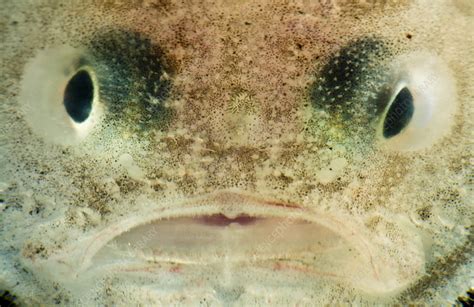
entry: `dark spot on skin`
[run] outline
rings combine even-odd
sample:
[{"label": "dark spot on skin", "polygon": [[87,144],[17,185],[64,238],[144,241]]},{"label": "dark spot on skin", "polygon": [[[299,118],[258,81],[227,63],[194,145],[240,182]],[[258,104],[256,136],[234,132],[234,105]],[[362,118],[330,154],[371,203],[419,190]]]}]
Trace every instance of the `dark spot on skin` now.
[{"label": "dark spot on skin", "polygon": [[8,291],[4,290],[0,290],[0,306],[5,306],[12,307],[19,306],[15,303],[17,299],[13,294],[12,294]]},{"label": "dark spot on skin", "polygon": [[460,296],[457,298],[457,302],[461,304],[463,307],[474,306],[474,288],[470,288],[470,289],[466,291],[466,295]]},{"label": "dark spot on skin", "polygon": [[406,37],[407,39],[411,39],[412,38],[412,34],[408,33],[407,32]]},{"label": "dark spot on skin", "polygon": [[[380,90],[386,82],[387,76],[387,71],[380,63],[388,58],[391,54],[387,46],[380,40],[373,38],[364,38],[352,42],[343,47],[326,62],[318,74],[311,93],[311,99],[315,108],[323,109],[334,115],[338,114],[342,121],[348,122],[358,115],[362,121],[368,122],[376,117],[379,112],[385,108],[380,105],[386,106],[387,101],[381,101],[379,96]],[[362,115],[361,112],[355,113],[355,110],[364,111]]]},{"label": "dark spot on skin", "polygon": [[88,44],[90,49],[92,65],[96,70],[99,86],[99,92],[101,99],[109,109],[108,116],[113,120],[131,123],[127,125],[123,125],[139,131],[146,131],[150,125],[166,126],[171,115],[171,109],[165,108],[164,103],[170,95],[171,87],[171,77],[173,68],[167,63],[163,51],[147,37],[139,33],[113,29],[105,29],[94,36]]},{"label": "dark spot on skin", "polygon": [[429,207],[425,207],[417,210],[417,213],[422,220],[428,220],[431,216],[431,211]]},{"label": "dark spot on skin", "polygon": [[414,113],[414,109],[413,98],[409,90],[405,87],[397,94],[392,104],[391,104],[384,121],[383,130],[383,136],[386,138],[390,138],[400,133],[409,123]]},{"label": "dark spot on skin", "polygon": [[88,72],[84,70],[80,70],[71,78],[67,85],[65,89],[63,101],[65,107],[68,114],[72,120],[78,123],[84,122],[89,116],[92,109],[92,104],[94,92],[94,87],[92,79]]}]

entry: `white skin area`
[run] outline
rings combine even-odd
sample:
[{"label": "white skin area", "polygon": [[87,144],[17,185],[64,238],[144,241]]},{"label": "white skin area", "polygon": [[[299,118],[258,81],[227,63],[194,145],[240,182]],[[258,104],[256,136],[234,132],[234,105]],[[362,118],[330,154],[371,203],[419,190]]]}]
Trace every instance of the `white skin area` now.
[{"label": "white skin area", "polygon": [[[450,304],[474,284],[472,157],[474,72],[473,11],[471,1],[170,1],[24,1],[5,2],[0,9],[0,166],[0,288],[14,295],[18,303],[76,305],[179,304],[210,305],[374,303],[407,303]],[[73,123],[63,104],[65,84],[81,68],[89,71],[95,88],[91,114],[82,124]],[[385,139],[382,132],[389,105],[403,85],[412,92],[414,111],[411,122],[391,139]],[[335,59],[350,47],[355,57]],[[212,216],[234,222],[219,226]],[[336,71],[341,65],[355,70]]]}]

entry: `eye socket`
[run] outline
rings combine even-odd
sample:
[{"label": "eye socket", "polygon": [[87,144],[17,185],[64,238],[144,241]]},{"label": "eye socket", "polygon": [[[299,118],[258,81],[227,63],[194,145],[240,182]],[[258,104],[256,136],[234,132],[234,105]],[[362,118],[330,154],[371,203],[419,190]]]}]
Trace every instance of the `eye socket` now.
[{"label": "eye socket", "polygon": [[457,110],[457,103],[455,82],[449,67],[436,56],[425,52],[419,52],[401,56],[394,61],[391,70],[393,89],[391,97],[387,106],[379,119],[378,136],[381,146],[386,149],[398,151],[409,151],[420,150],[433,145],[443,137],[447,135],[454,123],[454,116]]},{"label": "eye socket", "polygon": [[387,113],[384,120],[383,129],[383,136],[388,139],[395,136],[401,132],[409,123],[413,116],[414,110],[413,96],[412,95],[407,87],[403,87],[398,93],[390,105]]},{"label": "eye socket", "polygon": [[94,87],[92,79],[88,72],[84,70],[80,70],[71,78],[66,87],[64,93],[64,97],[63,102],[67,112],[73,121],[77,123],[81,123],[85,121],[89,116],[91,112],[92,108],[92,102],[94,95]]}]

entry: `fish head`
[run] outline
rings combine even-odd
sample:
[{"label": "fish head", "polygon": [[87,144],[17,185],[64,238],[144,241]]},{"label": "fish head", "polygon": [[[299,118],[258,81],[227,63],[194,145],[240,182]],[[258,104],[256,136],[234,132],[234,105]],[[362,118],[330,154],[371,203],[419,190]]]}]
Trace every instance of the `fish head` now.
[{"label": "fish head", "polygon": [[25,302],[72,304],[176,303],[259,304],[359,302],[451,302],[473,279],[472,223],[473,219],[472,176],[473,9],[469,1],[226,1],[160,1],[11,2],[2,7],[3,18],[1,143],[2,243],[0,285]]}]

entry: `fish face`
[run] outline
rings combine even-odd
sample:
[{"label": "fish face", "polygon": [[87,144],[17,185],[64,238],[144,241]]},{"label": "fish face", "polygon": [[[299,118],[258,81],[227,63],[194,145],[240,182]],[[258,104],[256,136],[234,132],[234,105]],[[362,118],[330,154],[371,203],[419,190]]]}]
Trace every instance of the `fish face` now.
[{"label": "fish face", "polygon": [[166,1],[26,2],[8,3],[2,9],[2,139],[1,148],[2,244],[0,285],[24,303],[91,305],[137,303],[272,304],[451,302],[472,284],[473,269],[472,222],[472,108],[473,76],[472,6],[466,1],[365,1]]}]

